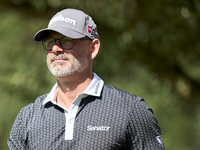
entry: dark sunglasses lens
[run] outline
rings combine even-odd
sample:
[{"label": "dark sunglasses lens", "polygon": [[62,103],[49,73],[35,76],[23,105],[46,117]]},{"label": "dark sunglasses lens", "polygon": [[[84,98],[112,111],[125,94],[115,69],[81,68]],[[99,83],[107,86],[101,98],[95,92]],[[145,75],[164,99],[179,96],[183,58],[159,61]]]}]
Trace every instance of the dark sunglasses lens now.
[{"label": "dark sunglasses lens", "polygon": [[56,40],[59,40],[60,44],[60,45],[63,49],[68,50],[72,48],[74,44],[74,40],[67,37],[64,37],[60,39],[48,38],[47,38],[42,41],[43,47],[47,50],[52,50],[52,49],[56,42]]},{"label": "dark sunglasses lens", "polygon": [[74,44],[74,41],[72,39],[65,37],[64,37],[60,39],[60,42],[63,48],[64,49],[68,50],[72,48]]},{"label": "dark sunglasses lens", "polygon": [[43,45],[46,50],[51,50],[52,48],[55,44],[55,40],[52,38],[47,38],[42,41]]}]

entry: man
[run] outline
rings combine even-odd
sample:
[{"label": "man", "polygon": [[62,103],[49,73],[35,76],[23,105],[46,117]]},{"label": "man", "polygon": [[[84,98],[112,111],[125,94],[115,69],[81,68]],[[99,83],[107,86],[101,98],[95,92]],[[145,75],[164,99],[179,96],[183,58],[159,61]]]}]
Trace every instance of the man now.
[{"label": "man", "polygon": [[44,47],[47,51],[47,65],[51,73],[57,78],[57,82],[53,87],[49,94],[38,97],[35,102],[23,108],[18,115],[12,128],[8,141],[8,145],[11,150],[21,150],[25,149],[36,150],[119,150],[144,150],[163,150],[164,148],[160,132],[160,129],[151,109],[147,106],[142,98],[127,93],[110,85],[105,84],[102,79],[92,72],[92,63],[99,51],[100,43],[96,25],[93,21],[92,18],[81,11],[73,9],[66,9],[57,13],[49,22],[48,28],[40,30],[33,38],[37,41],[42,41]]}]

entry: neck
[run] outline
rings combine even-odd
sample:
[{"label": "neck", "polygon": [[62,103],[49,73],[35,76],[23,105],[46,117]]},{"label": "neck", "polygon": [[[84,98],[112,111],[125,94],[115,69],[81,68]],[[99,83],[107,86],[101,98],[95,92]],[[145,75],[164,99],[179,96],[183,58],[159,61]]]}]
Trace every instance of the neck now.
[{"label": "neck", "polygon": [[58,88],[57,103],[61,105],[68,110],[69,110],[71,105],[75,98],[87,88],[91,82],[92,78],[92,73],[90,74],[85,76],[81,75],[76,75],[76,78],[74,75],[71,77],[57,78]]}]

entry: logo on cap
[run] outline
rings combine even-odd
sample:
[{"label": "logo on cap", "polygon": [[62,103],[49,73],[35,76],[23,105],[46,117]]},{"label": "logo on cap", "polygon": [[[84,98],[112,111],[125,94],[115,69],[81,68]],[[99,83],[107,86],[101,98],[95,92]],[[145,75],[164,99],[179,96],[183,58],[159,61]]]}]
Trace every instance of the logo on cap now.
[{"label": "logo on cap", "polygon": [[91,34],[93,30],[92,26],[88,26],[88,33]]},{"label": "logo on cap", "polygon": [[77,22],[77,21],[70,18],[66,18],[61,15],[57,16],[51,19],[49,23],[49,26],[55,22],[59,22],[57,21],[69,23],[75,26]]}]

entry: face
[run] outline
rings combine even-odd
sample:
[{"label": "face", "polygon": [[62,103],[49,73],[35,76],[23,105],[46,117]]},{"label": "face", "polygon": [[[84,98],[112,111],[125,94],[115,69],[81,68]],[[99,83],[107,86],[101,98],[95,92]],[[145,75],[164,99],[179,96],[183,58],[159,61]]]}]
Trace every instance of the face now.
[{"label": "face", "polygon": [[[88,40],[75,40],[74,46],[69,50],[63,50],[60,45],[58,39],[52,49],[52,50],[47,52],[47,65],[50,71],[54,76],[59,77],[65,77],[69,76],[74,75],[77,73],[80,73],[85,71],[88,69],[90,62],[89,43],[92,41]],[[64,36],[60,34],[55,32],[51,32],[49,36],[55,38],[60,38]]]}]

